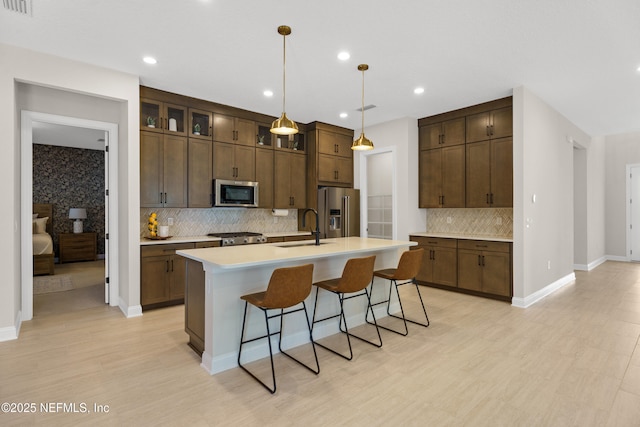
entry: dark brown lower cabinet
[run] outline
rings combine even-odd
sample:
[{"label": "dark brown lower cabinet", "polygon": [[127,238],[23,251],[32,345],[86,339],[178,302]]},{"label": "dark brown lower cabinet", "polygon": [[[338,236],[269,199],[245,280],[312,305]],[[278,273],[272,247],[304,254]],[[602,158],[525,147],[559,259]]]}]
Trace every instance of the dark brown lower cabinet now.
[{"label": "dark brown lower cabinet", "polygon": [[456,256],[457,240],[455,239],[412,237],[412,240],[418,242],[418,246],[414,247],[424,249],[423,259],[420,271],[416,279],[421,282],[437,284],[455,287],[457,280]]},{"label": "dark brown lower cabinet", "polygon": [[186,259],[175,254],[176,250],[192,249],[196,246],[192,243],[182,243],[180,244],[164,244],[144,246],[141,249],[141,280],[140,297],[143,310],[184,303]]},{"label": "dark brown lower cabinet", "polygon": [[[189,340],[188,344],[200,357],[204,351],[205,317],[205,273],[201,262],[185,258],[185,275],[186,279],[184,300],[185,306],[185,331],[189,336]],[[220,246],[220,242],[198,242],[194,244],[196,249]]]},{"label": "dark brown lower cabinet", "polygon": [[494,295],[508,297],[512,296],[511,263],[511,244],[507,242],[492,242],[468,240],[460,240],[458,247],[458,288]]},{"label": "dark brown lower cabinet", "polygon": [[512,244],[508,242],[485,241],[461,239],[434,238],[418,236],[410,236],[410,240],[419,243],[411,249],[421,248],[425,250],[420,271],[416,279],[420,284],[504,300],[510,301],[513,294],[512,287]]},{"label": "dark brown lower cabinet", "polygon": [[203,269],[202,263],[189,259],[186,260],[186,273],[187,277],[186,282],[185,305],[185,331],[189,336],[189,341],[188,345],[197,353],[201,356],[204,351],[205,305],[205,273]]}]

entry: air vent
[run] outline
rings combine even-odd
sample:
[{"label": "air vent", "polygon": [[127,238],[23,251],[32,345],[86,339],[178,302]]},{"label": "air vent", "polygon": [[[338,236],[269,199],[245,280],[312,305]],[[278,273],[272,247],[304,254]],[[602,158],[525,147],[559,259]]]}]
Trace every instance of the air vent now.
[{"label": "air vent", "polygon": [[364,110],[363,108],[359,108],[354,111],[356,111],[360,112],[369,110],[377,107],[376,106],[376,105],[371,104],[369,105],[364,106]]},{"label": "air vent", "polygon": [[11,11],[19,13],[25,15],[32,16],[32,0],[3,0],[3,4],[5,9]]}]

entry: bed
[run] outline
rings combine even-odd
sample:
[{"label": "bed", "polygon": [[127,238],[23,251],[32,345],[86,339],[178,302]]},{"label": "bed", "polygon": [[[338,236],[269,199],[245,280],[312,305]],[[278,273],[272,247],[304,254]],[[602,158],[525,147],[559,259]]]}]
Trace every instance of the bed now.
[{"label": "bed", "polygon": [[33,216],[33,275],[54,274],[54,255],[52,235],[53,225],[52,226],[53,212],[53,204],[38,204],[34,203],[32,212]]}]

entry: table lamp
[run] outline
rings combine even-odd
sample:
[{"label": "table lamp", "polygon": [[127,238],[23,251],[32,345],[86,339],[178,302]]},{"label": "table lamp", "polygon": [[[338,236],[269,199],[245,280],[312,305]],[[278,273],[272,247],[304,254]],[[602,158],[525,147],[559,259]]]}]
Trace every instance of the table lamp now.
[{"label": "table lamp", "polygon": [[73,233],[83,233],[83,224],[82,220],[87,218],[86,209],[84,208],[70,208],[69,213],[69,219],[74,219],[73,228]]}]

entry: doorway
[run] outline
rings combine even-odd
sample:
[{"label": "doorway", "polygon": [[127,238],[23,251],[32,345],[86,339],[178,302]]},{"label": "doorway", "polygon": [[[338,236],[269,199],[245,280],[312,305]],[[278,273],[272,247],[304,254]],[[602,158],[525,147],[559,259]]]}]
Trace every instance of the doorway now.
[{"label": "doorway", "polygon": [[395,195],[396,183],[395,160],[395,152],[393,147],[386,147],[381,149],[375,149],[369,152],[361,152],[361,170],[365,175],[361,181],[361,223],[366,233],[360,234],[367,237],[397,240],[397,203]]},{"label": "doorway", "polygon": [[627,173],[628,181],[627,190],[628,194],[627,201],[627,240],[628,252],[630,260],[634,262],[640,262],[640,164],[627,165]]},{"label": "doorway", "polygon": [[105,153],[105,160],[104,164],[105,176],[104,182],[105,186],[105,250],[105,289],[104,293],[105,301],[112,306],[118,306],[118,282],[114,279],[118,277],[118,268],[117,257],[112,252],[112,248],[117,248],[117,233],[109,234],[109,230],[117,230],[117,165],[117,161],[108,162],[108,158],[117,159],[117,146],[118,124],[102,122],[28,111],[22,111],[21,122],[21,203],[22,219],[21,223],[22,261],[21,281],[22,285],[22,314],[23,320],[31,320],[33,316],[33,264],[32,229],[30,220],[33,198],[33,154],[34,130],[43,125],[69,126],[97,131],[97,135],[103,136],[104,141],[95,141],[101,144]]}]

